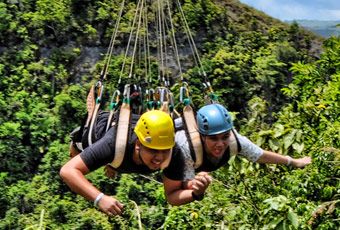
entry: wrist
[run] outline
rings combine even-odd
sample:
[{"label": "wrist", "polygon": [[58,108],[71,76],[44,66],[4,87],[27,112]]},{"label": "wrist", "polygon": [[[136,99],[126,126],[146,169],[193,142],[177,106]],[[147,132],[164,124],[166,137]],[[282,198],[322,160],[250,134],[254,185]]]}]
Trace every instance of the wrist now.
[{"label": "wrist", "polygon": [[94,201],[94,206],[97,207],[98,207],[98,205],[101,199],[103,198],[104,194],[105,193],[101,193],[99,194],[98,194]]},{"label": "wrist", "polygon": [[193,190],[191,194],[194,201],[195,200],[199,201],[203,200],[205,194],[204,193],[202,194],[198,194],[200,195],[195,194]]},{"label": "wrist", "polygon": [[285,165],[290,166],[292,165],[292,163],[293,159],[289,156],[285,157],[287,158],[287,164]]}]

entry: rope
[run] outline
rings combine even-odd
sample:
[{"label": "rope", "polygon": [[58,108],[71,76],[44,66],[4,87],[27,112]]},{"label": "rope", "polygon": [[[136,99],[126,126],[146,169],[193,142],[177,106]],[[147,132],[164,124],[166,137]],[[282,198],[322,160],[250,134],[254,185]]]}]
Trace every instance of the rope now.
[{"label": "rope", "polygon": [[139,0],[138,4],[140,8],[138,8],[136,12],[138,12],[139,9],[139,15],[137,28],[135,40],[134,47],[133,51],[132,56],[131,66],[130,67],[129,78],[131,78],[134,65],[135,54],[136,52],[137,46],[139,35],[140,28],[143,8],[143,3],[144,1],[142,0],[140,5],[140,1]]},{"label": "rope", "polygon": [[122,66],[118,82],[119,85],[121,82],[121,80],[125,66],[126,61],[130,45],[132,38],[132,36],[134,28],[136,21],[138,10],[140,6],[140,0],[139,0],[137,4],[136,10],[132,24],[130,33],[128,41],[127,48],[126,48],[124,57]]},{"label": "rope", "polygon": [[196,56],[198,64],[198,67],[201,68],[202,72],[203,72],[203,76],[206,77],[206,74],[201,63],[201,61],[194,41],[187,21],[180,3],[179,0],[177,0],[177,4],[179,8],[184,23],[184,27],[188,36],[189,40],[190,47],[192,47],[193,53],[195,58],[195,54]]},{"label": "rope", "polygon": [[172,17],[170,6],[169,0],[167,0],[168,10],[168,14],[170,19],[171,33],[172,36],[170,37],[173,39],[171,39],[174,49],[176,59],[179,69],[181,82],[183,80],[182,71],[181,63],[180,63],[178,51],[176,39],[175,35],[174,28],[172,20],[173,20]]},{"label": "rope", "polygon": [[115,42],[118,30],[120,21],[122,16],[123,9],[125,4],[125,0],[123,0],[121,4],[120,10],[119,12],[118,19],[115,25],[114,33],[111,36],[111,37],[108,50],[106,54],[105,61],[104,69],[102,70],[101,75],[101,81],[105,80],[107,74],[110,61],[112,56],[114,44]]},{"label": "rope", "polygon": [[157,16],[158,20],[158,24],[159,40],[160,61],[161,63],[159,70],[159,80],[162,80],[164,76],[162,75],[164,74],[162,70],[164,69],[163,52],[163,46],[162,35],[163,35],[161,19],[161,0],[159,0],[157,1],[158,7]]},{"label": "rope", "polygon": [[132,203],[133,203],[136,209],[136,211],[138,219],[138,225],[140,230],[143,229],[142,226],[141,218],[139,208],[136,202],[132,200],[129,201]]}]

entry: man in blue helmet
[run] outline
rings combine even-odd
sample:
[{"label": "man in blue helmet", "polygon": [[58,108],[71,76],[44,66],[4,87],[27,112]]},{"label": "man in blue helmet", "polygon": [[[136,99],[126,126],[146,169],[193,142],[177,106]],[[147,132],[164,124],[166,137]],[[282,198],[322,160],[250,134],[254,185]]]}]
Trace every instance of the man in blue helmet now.
[{"label": "man in blue helmet", "polygon": [[[231,154],[237,154],[247,158],[250,161],[260,163],[277,164],[290,165],[297,168],[301,168],[311,163],[311,157],[305,157],[296,159],[269,151],[264,150],[250,141],[249,139],[237,133],[233,128],[231,118],[226,108],[219,104],[211,104],[202,107],[197,113],[196,119],[197,119],[198,130],[201,136],[202,150],[201,156],[193,151],[193,143],[190,143],[184,130],[176,131],[176,145],[173,150],[173,157],[170,166],[164,170],[164,176],[163,180],[166,196],[170,204],[175,205],[185,204],[193,201],[203,199],[205,191],[212,180],[208,173],[217,169],[227,164]],[[201,163],[198,165],[194,163],[201,157]]]}]

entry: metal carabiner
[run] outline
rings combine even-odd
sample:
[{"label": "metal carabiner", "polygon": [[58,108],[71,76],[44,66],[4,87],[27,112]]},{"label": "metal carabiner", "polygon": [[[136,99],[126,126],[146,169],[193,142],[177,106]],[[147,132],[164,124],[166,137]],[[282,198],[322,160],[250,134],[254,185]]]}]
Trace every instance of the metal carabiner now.
[{"label": "metal carabiner", "polygon": [[152,108],[153,110],[154,104],[154,98],[155,90],[151,88],[150,89],[146,89],[146,93],[145,95],[146,99],[145,102],[147,109],[151,110]]},{"label": "metal carabiner", "polygon": [[104,89],[104,86],[101,81],[98,81],[95,86],[96,93],[97,97],[96,100],[96,104],[99,104],[101,101]]},{"label": "metal carabiner", "polygon": [[114,110],[116,109],[118,105],[120,100],[120,96],[121,94],[119,90],[115,90],[113,94],[112,95],[110,105],[110,110]]},{"label": "metal carabiner", "polygon": [[167,95],[166,88],[161,88],[159,89],[160,93],[160,101],[162,104],[165,100],[163,99],[165,99],[165,95]]},{"label": "metal carabiner", "polygon": [[[188,88],[188,84],[184,82],[183,84],[187,85],[185,86],[181,86],[180,89],[180,102],[186,104],[184,105],[188,105],[190,103],[189,92]],[[186,97],[185,99],[184,97],[184,93]]]},{"label": "metal carabiner", "polygon": [[129,104],[130,102],[130,84],[126,84],[124,87],[123,98],[123,102]]}]

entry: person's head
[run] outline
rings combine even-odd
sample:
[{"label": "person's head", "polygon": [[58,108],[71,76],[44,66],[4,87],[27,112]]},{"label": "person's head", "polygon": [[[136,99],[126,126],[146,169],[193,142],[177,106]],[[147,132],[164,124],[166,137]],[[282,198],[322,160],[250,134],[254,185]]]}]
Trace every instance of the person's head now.
[{"label": "person's head", "polygon": [[162,111],[158,110],[153,110],[144,113],[139,119],[134,130],[134,131],[138,138],[136,145],[137,151],[142,162],[148,167],[153,170],[164,168],[169,162],[171,155],[171,150],[175,143],[175,134],[173,121],[171,117],[166,113]]},{"label": "person's head", "polygon": [[198,130],[201,135],[204,145],[205,149],[207,153],[214,157],[221,157],[226,150],[228,146],[228,141],[230,136],[230,132],[233,127],[231,117],[229,113],[226,108],[219,104],[211,104],[204,106],[198,110],[196,117],[197,120]]}]

